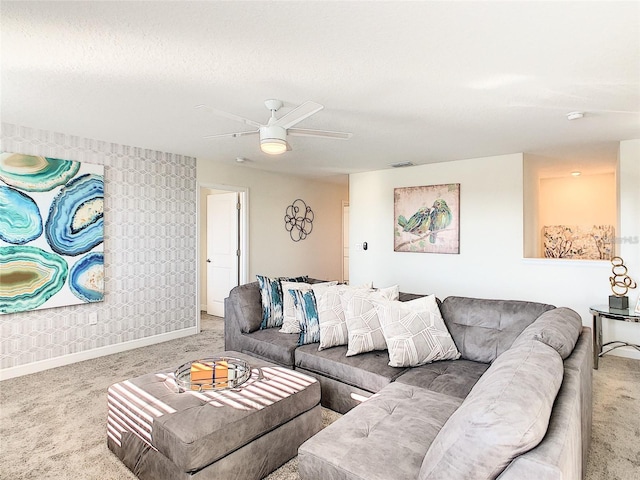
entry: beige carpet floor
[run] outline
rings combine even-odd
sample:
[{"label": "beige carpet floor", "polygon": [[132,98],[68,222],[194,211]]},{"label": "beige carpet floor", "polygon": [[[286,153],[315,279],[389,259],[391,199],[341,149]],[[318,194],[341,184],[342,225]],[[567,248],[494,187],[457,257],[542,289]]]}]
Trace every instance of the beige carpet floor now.
[{"label": "beige carpet floor", "polygon": [[[106,447],[106,391],[111,384],[148,372],[175,367],[195,358],[207,356],[223,350],[223,323],[220,318],[203,315],[201,334],[129,351],[0,382],[0,479],[122,480],[135,478]],[[594,426],[587,480],[628,480],[640,478],[640,361],[611,356],[601,358],[600,369],[594,372]],[[268,480],[298,480],[296,458],[268,476]],[[323,421],[326,426],[340,416],[334,412],[323,408]]]}]

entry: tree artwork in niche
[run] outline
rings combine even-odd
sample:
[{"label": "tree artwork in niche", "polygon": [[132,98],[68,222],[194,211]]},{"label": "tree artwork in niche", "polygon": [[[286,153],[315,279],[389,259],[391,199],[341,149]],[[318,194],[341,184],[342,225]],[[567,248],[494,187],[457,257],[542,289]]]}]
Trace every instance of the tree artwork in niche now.
[{"label": "tree artwork in niche", "polygon": [[306,239],[308,235],[312,232],[313,226],[314,214],[311,208],[301,199],[296,199],[293,203],[286,208],[284,220],[285,222],[285,229],[289,232],[291,239],[295,242]]},{"label": "tree artwork in niche", "polygon": [[581,226],[554,225],[543,227],[544,258],[557,258],[603,260],[608,260],[612,258],[613,249],[614,229],[612,225],[603,225]]},{"label": "tree artwork in niche", "polygon": [[394,189],[394,252],[441,253],[459,254],[459,204],[460,184],[444,184],[427,186],[398,188]]}]

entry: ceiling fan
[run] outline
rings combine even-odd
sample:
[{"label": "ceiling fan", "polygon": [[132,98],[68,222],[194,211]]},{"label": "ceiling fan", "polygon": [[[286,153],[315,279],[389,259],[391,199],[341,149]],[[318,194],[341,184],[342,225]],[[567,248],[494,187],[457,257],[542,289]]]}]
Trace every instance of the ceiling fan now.
[{"label": "ceiling fan", "polygon": [[257,128],[256,130],[222,134],[207,135],[203,137],[207,139],[230,136],[235,137],[259,134],[260,138],[260,147],[263,152],[271,155],[280,154],[292,149],[286,141],[287,135],[329,138],[345,140],[351,138],[352,133],[310,129],[292,128],[298,123],[323,109],[323,105],[311,101],[307,101],[278,119],[275,114],[284,105],[281,100],[269,99],[264,102],[267,109],[271,112],[271,116],[265,125],[258,122],[233,114],[212,108],[205,105],[199,105],[195,107],[207,110],[217,115],[232,119]]}]

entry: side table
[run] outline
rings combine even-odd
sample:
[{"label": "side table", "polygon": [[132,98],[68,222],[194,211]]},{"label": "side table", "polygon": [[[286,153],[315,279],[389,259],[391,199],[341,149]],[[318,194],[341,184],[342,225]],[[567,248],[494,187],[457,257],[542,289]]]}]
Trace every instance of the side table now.
[{"label": "side table", "polygon": [[[589,308],[593,318],[593,339],[594,369],[598,369],[598,361],[600,357],[614,349],[624,346],[630,346],[640,351],[640,345],[635,344],[622,341],[612,341],[602,344],[602,318],[629,322],[640,323],[640,314],[630,309],[621,310],[610,308],[606,305],[596,305]],[[609,345],[614,345],[605,351],[602,348]]]}]

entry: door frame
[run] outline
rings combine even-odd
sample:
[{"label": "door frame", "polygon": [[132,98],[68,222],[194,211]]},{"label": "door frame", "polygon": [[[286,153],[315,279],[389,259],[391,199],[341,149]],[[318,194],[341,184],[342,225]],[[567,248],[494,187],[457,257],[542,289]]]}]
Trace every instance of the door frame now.
[{"label": "door frame", "polygon": [[[239,193],[241,206],[239,219],[240,255],[239,275],[240,279],[240,284],[244,284],[248,282],[249,272],[249,188],[247,187],[210,183],[198,183],[198,190],[197,213],[197,259],[197,300],[198,309],[197,322],[197,328],[200,332],[200,312],[202,308],[201,287],[201,275],[203,262],[206,262],[206,253],[205,258],[201,258],[202,244],[202,232],[206,232],[206,226],[201,225],[200,217],[203,210],[206,211],[206,205],[201,205],[202,193],[203,190],[218,190]],[[204,240],[206,248],[206,237]]]},{"label": "door frame", "polygon": [[[342,218],[341,227],[341,233],[342,231],[341,240],[341,262],[342,282],[345,282],[345,276],[349,278],[349,272],[345,271],[344,264],[344,252],[345,236],[350,232],[347,230],[345,230],[345,214],[344,216],[345,207],[349,207],[349,201],[344,200],[342,201],[341,220]],[[348,243],[347,247],[348,249],[350,245]],[[349,250],[349,256],[350,254],[350,248]]]}]

